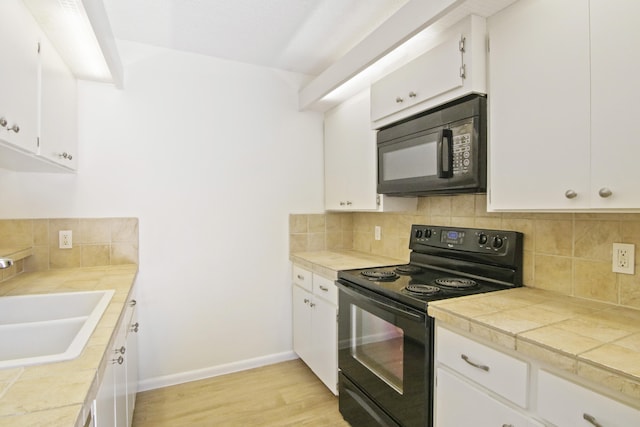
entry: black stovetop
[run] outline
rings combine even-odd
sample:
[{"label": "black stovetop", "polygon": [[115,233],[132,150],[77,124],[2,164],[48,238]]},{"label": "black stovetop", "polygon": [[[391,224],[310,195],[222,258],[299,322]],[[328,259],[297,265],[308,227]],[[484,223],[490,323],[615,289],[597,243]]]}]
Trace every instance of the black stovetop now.
[{"label": "black stovetop", "polygon": [[[338,282],[345,286],[360,287],[423,311],[427,308],[428,302],[462,296],[502,290],[522,286],[523,234],[518,232],[499,230],[477,229],[427,225],[412,225],[409,247],[412,251],[410,257],[410,263],[402,266],[420,267],[422,271],[412,274],[398,274],[396,280],[378,280],[364,276],[361,272],[372,271],[390,275],[399,266],[391,266],[338,271]],[[477,284],[474,288],[453,289],[435,284],[435,279],[448,278],[473,279]],[[439,288],[438,292],[428,295],[417,295],[408,291],[406,287],[415,284],[434,286]]]},{"label": "black stovetop", "polygon": [[[423,311],[427,308],[428,302],[467,295],[482,293],[506,289],[506,286],[477,278],[472,278],[478,285],[474,287],[461,289],[454,289],[436,284],[435,279],[448,278],[459,278],[468,279],[468,277],[452,272],[422,268],[420,273],[410,275],[398,274],[396,280],[377,280],[368,278],[360,273],[369,271],[384,272],[395,272],[396,266],[381,267],[339,271],[338,279],[363,287],[369,290]],[[432,295],[417,295],[407,290],[407,286],[416,284],[434,286],[440,289]]]}]

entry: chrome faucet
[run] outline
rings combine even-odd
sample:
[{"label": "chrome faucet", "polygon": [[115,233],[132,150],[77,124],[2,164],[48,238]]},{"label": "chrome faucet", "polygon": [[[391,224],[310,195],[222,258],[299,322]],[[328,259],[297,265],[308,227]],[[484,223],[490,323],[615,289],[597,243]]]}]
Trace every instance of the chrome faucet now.
[{"label": "chrome faucet", "polygon": [[11,267],[13,264],[13,260],[9,258],[0,258],[0,269],[5,269]]}]

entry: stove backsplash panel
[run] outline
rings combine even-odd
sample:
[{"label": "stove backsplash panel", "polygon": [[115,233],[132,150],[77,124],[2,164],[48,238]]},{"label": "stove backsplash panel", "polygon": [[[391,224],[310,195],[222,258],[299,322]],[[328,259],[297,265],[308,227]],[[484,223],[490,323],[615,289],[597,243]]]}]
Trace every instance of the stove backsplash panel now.
[{"label": "stove backsplash panel", "polygon": [[[417,210],[413,212],[391,213],[334,213],[303,215],[290,214],[290,252],[297,252],[317,250],[350,249],[409,261],[409,234],[412,223],[512,230],[524,233],[524,282],[526,286],[556,291],[565,294],[640,309],[640,276],[637,257],[635,276],[611,272],[612,243],[618,242],[635,244],[640,252],[640,214],[592,213],[492,213],[486,211],[486,195],[419,197]],[[381,226],[381,240],[375,240],[374,226]]]}]

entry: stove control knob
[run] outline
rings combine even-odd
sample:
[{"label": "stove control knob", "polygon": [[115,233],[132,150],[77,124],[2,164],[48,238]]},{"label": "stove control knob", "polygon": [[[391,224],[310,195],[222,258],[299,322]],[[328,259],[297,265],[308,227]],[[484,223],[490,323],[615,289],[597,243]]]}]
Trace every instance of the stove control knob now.
[{"label": "stove control knob", "polygon": [[481,246],[482,245],[486,244],[488,240],[488,236],[485,234],[484,233],[480,233],[478,236],[478,242]]},{"label": "stove control knob", "polygon": [[419,239],[420,237],[421,239],[423,234],[422,230],[416,230],[415,235],[415,237]]},{"label": "stove control knob", "polygon": [[425,229],[424,232],[424,234],[426,238],[430,238],[432,235],[432,230],[430,229]]},{"label": "stove control knob", "polygon": [[497,236],[493,238],[492,242],[492,246],[497,249],[502,247],[504,242],[502,238],[498,236]]}]

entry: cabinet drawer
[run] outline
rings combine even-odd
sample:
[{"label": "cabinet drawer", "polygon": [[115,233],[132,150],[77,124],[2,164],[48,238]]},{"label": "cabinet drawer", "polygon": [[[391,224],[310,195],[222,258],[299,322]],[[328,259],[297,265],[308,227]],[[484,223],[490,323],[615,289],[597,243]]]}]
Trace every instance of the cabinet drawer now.
[{"label": "cabinet drawer", "polygon": [[312,287],[312,272],[298,266],[294,265],[293,268],[293,276],[292,278],[294,283],[307,290],[311,292],[313,288]]},{"label": "cabinet drawer", "polygon": [[588,426],[624,427],[640,425],[640,410],[630,407],[569,381],[540,369],[538,379],[538,388],[537,395],[539,416],[558,426]]},{"label": "cabinet drawer", "polygon": [[528,363],[515,358],[443,328],[438,327],[436,338],[436,360],[440,363],[448,366],[452,369],[523,408],[527,407],[528,372],[529,368]]},{"label": "cabinet drawer", "polygon": [[313,277],[313,292],[315,295],[320,297],[337,306],[338,300],[338,293],[335,283],[331,280],[321,276],[314,274]]}]

